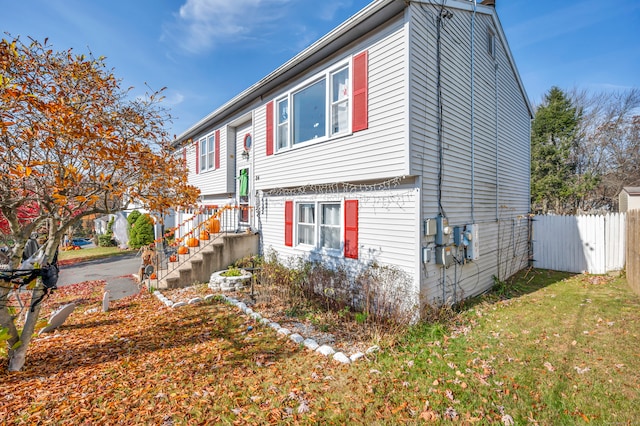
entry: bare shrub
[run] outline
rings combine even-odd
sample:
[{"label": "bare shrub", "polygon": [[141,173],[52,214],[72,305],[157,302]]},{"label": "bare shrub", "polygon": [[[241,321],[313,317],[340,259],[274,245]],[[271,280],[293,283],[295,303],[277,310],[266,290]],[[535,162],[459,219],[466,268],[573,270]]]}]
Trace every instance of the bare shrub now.
[{"label": "bare shrub", "polygon": [[394,326],[407,326],[417,321],[415,302],[417,298],[413,296],[415,292],[412,280],[407,273],[397,268],[388,266],[380,266],[374,264],[362,272],[355,280],[355,285],[358,296],[355,308],[365,314],[367,320],[375,324]]}]

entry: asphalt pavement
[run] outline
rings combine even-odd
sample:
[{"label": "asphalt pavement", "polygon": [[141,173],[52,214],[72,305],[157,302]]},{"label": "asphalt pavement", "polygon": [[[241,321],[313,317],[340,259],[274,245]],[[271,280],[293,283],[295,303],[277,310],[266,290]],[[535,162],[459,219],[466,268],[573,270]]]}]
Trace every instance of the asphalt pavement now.
[{"label": "asphalt pavement", "polygon": [[107,283],[105,289],[109,291],[111,300],[115,300],[138,293],[139,289],[137,281],[131,275],[138,272],[140,265],[140,257],[135,254],[126,254],[124,255],[86,261],[70,265],[64,265],[60,266],[59,278],[57,285],[59,287],[88,281],[103,280]]}]

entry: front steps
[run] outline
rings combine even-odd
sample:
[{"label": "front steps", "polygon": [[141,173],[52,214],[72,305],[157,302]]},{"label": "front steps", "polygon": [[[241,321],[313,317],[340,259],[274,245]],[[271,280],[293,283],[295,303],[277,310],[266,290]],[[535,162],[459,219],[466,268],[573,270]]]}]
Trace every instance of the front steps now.
[{"label": "front steps", "polygon": [[158,280],[151,280],[150,284],[160,289],[167,289],[180,288],[199,283],[208,283],[212,273],[226,268],[237,260],[257,254],[259,246],[259,235],[255,233],[223,233],[210,240],[200,241],[200,247],[190,248],[193,253],[178,256],[178,262],[167,263],[169,269],[158,269]]}]

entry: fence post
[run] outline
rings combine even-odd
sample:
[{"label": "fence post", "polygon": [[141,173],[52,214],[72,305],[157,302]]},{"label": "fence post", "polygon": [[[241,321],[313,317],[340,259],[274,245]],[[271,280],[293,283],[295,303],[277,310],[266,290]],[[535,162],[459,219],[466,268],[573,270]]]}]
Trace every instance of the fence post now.
[{"label": "fence post", "polygon": [[632,210],[627,213],[626,264],[626,272],[628,285],[636,294],[640,295],[640,214],[640,210]]}]

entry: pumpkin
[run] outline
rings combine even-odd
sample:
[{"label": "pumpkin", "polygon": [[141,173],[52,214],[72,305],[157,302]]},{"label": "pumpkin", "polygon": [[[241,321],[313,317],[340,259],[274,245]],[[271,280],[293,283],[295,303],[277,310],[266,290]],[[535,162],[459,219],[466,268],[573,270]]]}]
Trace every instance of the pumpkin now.
[{"label": "pumpkin", "polygon": [[82,248],[79,246],[74,246],[74,250],[79,250]]},{"label": "pumpkin", "polygon": [[207,221],[207,231],[210,233],[219,233],[220,231],[220,223],[219,219],[215,218],[212,218]]},{"label": "pumpkin", "polygon": [[210,235],[208,231],[204,230],[202,230],[199,235],[200,240],[208,240],[210,239]]},{"label": "pumpkin", "polygon": [[154,271],[149,277],[151,279],[157,279],[157,275]]},{"label": "pumpkin", "polygon": [[169,257],[169,261],[172,262],[177,262],[178,258],[177,255],[173,254]]},{"label": "pumpkin", "polygon": [[178,246],[177,253],[180,254],[187,254],[189,253],[189,249],[185,246],[180,246],[179,248]]},{"label": "pumpkin", "polygon": [[192,237],[191,237],[187,239],[186,244],[189,247],[197,247],[199,246],[199,242],[198,238]]}]

